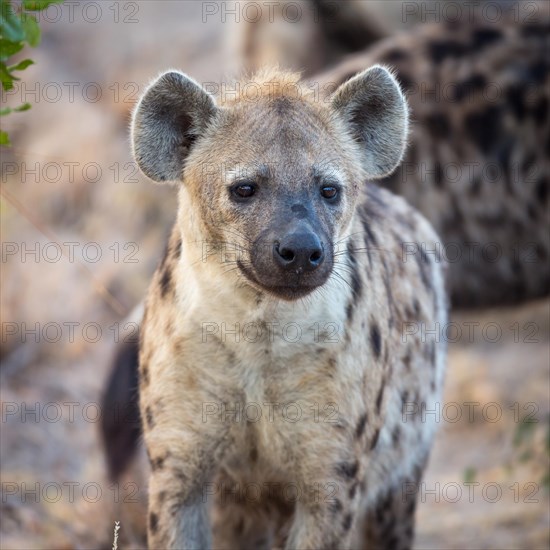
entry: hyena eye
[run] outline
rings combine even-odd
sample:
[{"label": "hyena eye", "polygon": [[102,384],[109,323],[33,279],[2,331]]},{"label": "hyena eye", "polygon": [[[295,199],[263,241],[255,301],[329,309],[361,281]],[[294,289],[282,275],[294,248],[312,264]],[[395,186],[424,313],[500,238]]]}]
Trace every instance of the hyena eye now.
[{"label": "hyena eye", "polygon": [[231,192],[234,197],[238,199],[246,199],[251,197],[255,194],[256,190],[255,185],[251,183],[240,183],[235,185],[231,188]]},{"label": "hyena eye", "polygon": [[323,186],[321,189],[321,195],[326,199],[334,199],[338,194],[338,190],[336,187],[332,186]]}]

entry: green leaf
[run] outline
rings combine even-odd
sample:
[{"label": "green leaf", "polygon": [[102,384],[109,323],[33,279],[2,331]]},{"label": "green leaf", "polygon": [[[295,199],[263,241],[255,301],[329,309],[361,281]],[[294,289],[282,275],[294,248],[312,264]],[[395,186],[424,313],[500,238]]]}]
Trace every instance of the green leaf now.
[{"label": "green leaf", "polygon": [[22,27],[21,20],[14,12],[10,3],[3,1],[0,4],[0,12],[1,16],[0,21],[0,36],[4,39],[14,42],[18,42],[24,40],[24,33]]},{"label": "green leaf", "polygon": [[40,11],[45,9],[53,4],[58,4],[63,2],[63,0],[24,0],[23,5],[24,9],[31,11]]},{"label": "green leaf", "polygon": [[519,447],[532,439],[534,435],[537,424],[533,422],[527,421],[525,419],[517,425],[513,440],[514,447]]},{"label": "green leaf", "polygon": [[529,449],[525,451],[519,456],[519,462],[524,463],[532,459],[534,455],[533,454],[532,450]]},{"label": "green leaf", "polygon": [[464,483],[472,483],[475,479],[477,472],[475,468],[471,467],[467,467],[464,471],[463,477],[464,479]]},{"label": "green leaf", "polygon": [[14,76],[10,74],[5,64],[0,61],[0,79],[2,87],[5,91],[13,89],[13,80],[17,80]]},{"label": "green leaf", "polygon": [[12,65],[7,68],[9,72],[16,70],[21,71],[25,69],[29,66],[35,63],[34,62],[34,61],[30,59],[26,59],[14,65]]},{"label": "green leaf", "polygon": [[0,145],[9,146],[11,146],[11,143],[8,136],[7,132],[0,130]]},{"label": "green leaf", "polygon": [[36,19],[33,15],[22,13],[21,18],[23,29],[25,33],[26,39],[31,47],[36,47],[40,43],[41,35],[41,31]]},{"label": "green leaf", "polygon": [[23,48],[24,44],[23,42],[14,42],[0,38],[0,60],[4,60],[13,55],[17,53]]},{"label": "green leaf", "polygon": [[14,109],[14,112],[23,112],[28,110],[31,109],[32,105],[31,104],[27,102],[19,106]]},{"label": "green leaf", "polygon": [[13,112],[23,112],[29,110],[33,106],[29,103],[25,103],[15,108],[11,108],[7,107],[3,109],[0,110],[0,116],[4,116],[9,114]]}]

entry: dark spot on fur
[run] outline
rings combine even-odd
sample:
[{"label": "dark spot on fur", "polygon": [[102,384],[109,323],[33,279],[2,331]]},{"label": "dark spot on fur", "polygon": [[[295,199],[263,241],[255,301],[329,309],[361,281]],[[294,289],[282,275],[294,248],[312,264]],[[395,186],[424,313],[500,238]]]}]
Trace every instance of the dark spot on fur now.
[{"label": "dark spot on fur", "polygon": [[525,174],[525,179],[528,181],[532,181],[530,178],[532,172],[536,170],[536,156],[532,151],[523,161],[521,167],[522,172]]},{"label": "dark spot on fur", "polygon": [[374,434],[373,439],[372,437],[370,449],[371,451],[374,450],[377,444],[379,437],[380,433],[380,429],[377,429]]},{"label": "dark spot on fur", "polygon": [[348,493],[349,498],[352,499],[355,497],[359,483],[357,481],[350,486]]},{"label": "dark spot on fur", "polygon": [[399,425],[395,426],[392,432],[392,441],[394,446],[396,446],[399,444],[401,436],[401,431]]},{"label": "dark spot on fur", "polygon": [[380,414],[383,397],[385,386],[385,381],[383,380],[379,389],[378,394],[376,400],[376,408],[378,414],[379,412]]},{"label": "dark spot on fur", "polygon": [[380,331],[376,322],[371,323],[370,337],[371,345],[376,358],[379,359],[381,354],[381,338]]},{"label": "dark spot on fur", "polygon": [[507,90],[506,95],[507,100],[510,107],[516,119],[520,121],[524,120],[526,114],[525,91],[524,87],[518,85],[512,87]]},{"label": "dark spot on fur", "polygon": [[539,61],[529,67],[529,71],[530,79],[531,80],[530,84],[535,84],[539,85],[543,84],[548,73],[548,64],[544,61]]},{"label": "dark spot on fur", "polygon": [[421,247],[418,255],[415,255],[415,258],[417,261],[421,278],[424,285],[427,289],[431,290],[432,288],[428,270],[429,259],[422,247]]},{"label": "dark spot on fur", "polygon": [[[381,259],[383,264],[384,272],[383,280],[386,290],[386,295],[388,303],[388,309],[389,313],[388,320],[388,325],[391,330],[394,324],[395,303],[393,297],[393,293],[391,283],[391,276],[388,265],[383,255]],[[386,346],[386,357],[388,349]]]},{"label": "dark spot on fur", "polygon": [[348,462],[344,462],[340,463],[336,466],[336,470],[337,474],[345,478],[350,479],[354,479],[358,471],[359,465],[357,461],[352,463]]},{"label": "dark spot on fur", "polygon": [[487,83],[486,79],[483,75],[479,74],[474,74],[466,79],[456,84],[453,95],[453,99],[459,102],[466,98],[471,99],[472,95],[477,91],[484,89]]},{"label": "dark spot on fur", "polygon": [[176,242],[174,253],[174,256],[176,260],[180,258],[181,257],[182,245],[182,240],[180,236],[178,236],[178,238]]},{"label": "dark spot on fur", "polygon": [[343,522],[342,523],[342,527],[344,531],[345,532],[349,531],[350,527],[351,529],[352,521],[352,516],[349,512],[344,518]]},{"label": "dark spot on fur", "polygon": [[171,257],[170,243],[168,243],[164,252],[164,256],[162,258],[158,267],[159,276],[160,294],[163,299],[171,289],[172,285],[172,275],[169,264],[168,259],[170,255]]},{"label": "dark spot on fur", "polygon": [[387,520],[390,514],[391,508],[391,494],[387,493],[382,497],[381,497],[378,504],[376,508],[375,514],[377,522],[382,525],[387,525]]},{"label": "dark spot on fur", "polygon": [[168,266],[165,266],[162,272],[159,280],[161,297],[165,298],[167,294],[171,291],[172,285],[172,279],[171,272]]},{"label": "dark spot on fur", "polygon": [[158,530],[158,517],[156,513],[152,511],[149,515],[149,529],[151,533],[155,534]]},{"label": "dark spot on fur", "polygon": [[536,186],[536,193],[538,201],[542,204],[545,204],[548,200],[548,194],[549,189],[548,180],[542,175],[538,180]]},{"label": "dark spot on fur", "polygon": [[142,368],[140,369],[141,379],[141,380],[144,385],[148,385],[149,383],[149,370],[147,364],[143,364]]},{"label": "dark spot on fur", "polygon": [[481,179],[479,176],[475,176],[472,181],[470,188],[470,194],[475,197],[479,196],[479,195],[481,188]]},{"label": "dark spot on fur", "polygon": [[258,458],[258,451],[256,447],[252,447],[250,451],[249,455],[251,462],[256,462]]},{"label": "dark spot on fur", "polygon": [[499,145],[497,153],[498,162],[499,162],[502,168],[502,173],[504,177],[505,181],[506,189],[508,193],[513,194],[514,192],[514,188],[511,180],[510,175],[509,165],[511,161],[516,140],[513,137],[509,136]]},{"label": "dark spot on fur", "polygon": [[443,186],[444,175],[443,170],[441,164],[437,159],[434,164],[434,181],[435,185],[439,188],[442,188]]},{"label": "dark spot on fur", "polygon": [[235,526],[234,532],[237,537],[240,537],[242,534],[244,530],[244,518],[242,517],[241,516],[239,520]]},{"label": "dark spot on fur", "polygon": [[480,149],[485,154],[489,154],[494,148],[502,134],[502,108],[498,106],[490,106],[484,110],[470,113],[465,117],[465,129],[468,136]]},{"label": "dark spot on fur", "polygon": [[365,412],[360,418],[357,424],[356,429],[356,438],[361,438],[364,433],[367,421],[367,415]]},{"label": "dark spot on fur", "polygon": [[329,507],[330,511],[334,514],[337,514],[341,512],[343,508],[342,502],[338,499],[332,499],[330,502]]},{"label": "dark spot on fur", "polygon": [[351,279],[352,295],[351,300],[347,307],[347,318],[349,322],[352,319],[355,307],[358,303],[361,297],[362,291],[362,280],[359,271],[357,259],[355,253],[353,242],[348,241],[347,248],[348,257],[351,273],[350,275]]},{"label": "dark spot on fur", "polygon": [[376,246],[378,245],[378,241],[370,226],[369,220],[365,219],[367,218],[362,218],[363,229],[365,230],[365,243],[371,243],[375,245]]},{"label": "dark spot on fur", "polygon": [[467,51],[467,47],[463,44],[457,41],[451,40],[442,40],[440,41],[434,41],[428,45],[428,53],[435,64],[438,64],[442,62],[447,58],[456,58],[464,55]]},{"label": "dark spot on fur", "polygon": [[410,371],[411,369],[411,365],[412,355],[410,350],[408,350],[404,358],[403,359],[403,363],[406,369],[406,370]]},{"label": "dark spot on fur", "polygon": [[173,473],[174,477],[182,484],[187,484],[188,478],[187,476],[182,469],[178,468],[174,468]]},{"label": "dark spot on fur", "polygon": [[150,406],[147,406],[145,410],[146,418],[146,422],[149,428],[152,428],[154,424],[154,420],[151,408]]},{"label": "dark spot on fur", "polygon": [[481,49],[503,38],[503,34],[500,30],[492,28],[484,28],[482,29],[475,29],[472,34],[473,45],[473,49],[476,53]]},{"label": "dark spot on fur", "polygon": [[409,54],[407,51],[395,48],[389,50],[384,54],[382,58],[382,62],[392,64],[390,63],[395,63],[409,59]]},{"label": "dark spot on fur", "polygon": [[369,264],[370,267],[372,265],[371,250],[371,244],[376,247],[378,244],[377,239],[375,234],[372,230],[370,226],[369,220],[363,215],[361,219],[365,234],[364,240]]},{"label": "dark spot on fur", "polygon": [[163,468],[165,460],[165,457],[158,457],[156,458],[151,460],[151,467],[153,471],[155,471]]},{"label": "dark spot on fur", "polygon": [[521,34],[525,37],[529,39],[534,38],[539,39],[543,39],[550,35],[550,25],[545,24],[541,21],[536,21],[525,24],[521,26]]},{"label": "dark spot on fur", "polygon": [[541,97],[536,103],[532,109],[532,114],[533,118],[538,126],[542,127],[546,124],[548,117],[548,112],[549,108],[548,103],[548,99],[545,97]]},{"label": "dark spot on fur", "polygon": [[449,120],[446,114],[439,112],[427,115],[425,120],[426,126],[429,131],[435,140],[444,140],[449,139],[451,132],[451,125]]}]

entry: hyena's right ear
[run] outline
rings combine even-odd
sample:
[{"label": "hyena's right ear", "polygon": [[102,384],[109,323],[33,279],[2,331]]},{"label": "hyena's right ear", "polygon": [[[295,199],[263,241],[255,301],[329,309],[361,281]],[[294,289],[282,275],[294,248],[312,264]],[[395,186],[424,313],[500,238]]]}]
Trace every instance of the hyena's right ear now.
[{"label": "hyena's right ear", "polygon": [[176,71],[169,71],[162,75],[148,87],[137,105],[133,115],[131,133],[134,156],[143,173],[156,182],[181,180],[185,159],[193,143],[205,129],[209,121],[215,116],[217,109],[213,99],[199,84],[184,74]]}]

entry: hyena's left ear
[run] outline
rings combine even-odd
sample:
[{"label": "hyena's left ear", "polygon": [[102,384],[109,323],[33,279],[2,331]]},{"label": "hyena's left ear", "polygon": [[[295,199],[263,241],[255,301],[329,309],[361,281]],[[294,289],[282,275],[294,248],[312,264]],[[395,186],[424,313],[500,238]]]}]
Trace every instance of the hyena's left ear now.
[{"label": "hyena's left ear", "polygon": [[365,169],[368,178],[380,178],[390,174],[398,165],[402,159],[406,145],[408,129],[408,111],[407,104],[398,83],[388,70],[381,66],[376,65],[358,74],[340,86],[334,94],[331,101],[333,109],[342,117],[356,140],[361,144]]},{"label": "hyena's left ear", "polygon": [[148,177],[157,182],[181,180],[185,160],[196,139],[200,137],[217,112],[217,108],[212,97],[200,85],[183,73],[176,71],[169,71],[162,75],[148,87],[135,109],[133,116],[131,134],[134,156],[140,168]]}]

